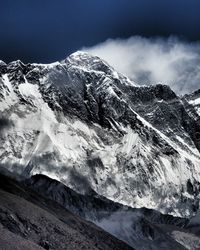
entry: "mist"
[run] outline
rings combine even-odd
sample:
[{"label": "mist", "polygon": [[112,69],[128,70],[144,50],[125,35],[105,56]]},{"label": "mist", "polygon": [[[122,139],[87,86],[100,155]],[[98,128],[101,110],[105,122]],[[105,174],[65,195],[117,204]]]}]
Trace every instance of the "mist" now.
[{"label": "mist", "polygon": [[121,73],[127,76],[136,83],[140,85],[147,85],[160,83],[169,85],[177,94],[182,95],[180,94],[190,93],[200,88],[200,43],[196,42],[188,42],[180,40],[176,37],[162,38],[146,38],[138,36],[135,36],[128,39],[110,39],[104,42],[91,47],[85,47],[81,49],[93,55],[96,55],[103,59]]}]

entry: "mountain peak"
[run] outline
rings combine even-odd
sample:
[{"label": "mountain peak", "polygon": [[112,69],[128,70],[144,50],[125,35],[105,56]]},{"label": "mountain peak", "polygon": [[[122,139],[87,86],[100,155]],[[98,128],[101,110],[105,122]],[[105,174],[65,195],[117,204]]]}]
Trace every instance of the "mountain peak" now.
[{"label": "mountain peak", "polygon": [[7,64],[3,61],[1,60],[0,60],[0,66],[3,66]]},{"label": "mountain peak", "polygon": [[[78,62],[83,61],[94,60],[96,57],[86,52],[82,51],[77,51],[71,54],[63,61],[61,61],[65,63],[70,61],[71,62]],[[99,60],[101,60],[100,57]]]},{"label": "mountain peak", "polygon": [[7,65],[4,61],[0,60],[0,74],[4,73]]},{"label": "mountain peak", "polygon": [[17,61],[13,61],[8,64],[9,65],[14,65],[21,66],[25,66],[25,64],[20,60],[15,60]]},{"label": "mountain peak", "polygon": [[84,56],[88,56],[92,57],[93,56],[89,53],[84,51],[82,51],[79,50],[75,52],[70,55],[71,56],[77,57]]},{"label": "mountain peak", "polygon": [[83,51],[78,51],[74,53],[73,53],[68,57],[64,60],[64,63],[70,64],[77,67],[83,67],[87,69],[88,70],[102,71],[106,73],[111,73],[114,69],[106,62],[102,59],[97,56],[95,56]]}]

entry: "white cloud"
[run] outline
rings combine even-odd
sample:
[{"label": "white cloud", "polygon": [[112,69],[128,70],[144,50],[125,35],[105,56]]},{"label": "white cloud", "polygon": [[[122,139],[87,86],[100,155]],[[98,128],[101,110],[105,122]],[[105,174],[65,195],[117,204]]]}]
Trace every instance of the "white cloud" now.
[{"label": "white cloud", "polygon": [[81,49],[99,57],[100,57],[106,61],[118,71],[126,75],[139,84],[144,85],[160,83],[170,85],[173,90],[180,94],[193,91],[200,88],[200,43],[189,43],[181,41],[175,37],[171,37],[167,39],[162,38],[145,38],[137,36],[125,40],[119,39],[110,39],[93,47]]}]

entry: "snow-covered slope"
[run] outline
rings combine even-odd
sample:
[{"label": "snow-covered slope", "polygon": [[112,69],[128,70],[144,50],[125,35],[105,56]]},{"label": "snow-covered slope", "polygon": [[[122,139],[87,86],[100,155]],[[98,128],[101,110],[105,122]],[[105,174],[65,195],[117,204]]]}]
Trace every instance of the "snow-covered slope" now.
[{"label": "snow-covered slope", "polygon": [[189,95],[186,95],[185,97],[192,106],[194,106],[195,109],[199,116],[200,114],[200,89],[196,91]]},{"label": "snow-covered slope", "polygon": [[200,130],[200,124],[197,113],[187,100],[179,98],[168,86],[158,85],[147,87],[139,87],[124,76],[118,73],[105,62],[98,58],[82,52],[76,52],[63,61],[47,65],[37,64],[29,64],[25,65],[19,61],[8,64],[0,63],[0,103],[1,117],[0,136],[2,142],[0,146],[0,161],[2,166],[25,177],[40,173],[58,180],[79,192],[86,192],[91,188],[101,195],[118,202],[134,207],[144,207],[153,208],[166,213],[188,216],[197,210],[199,205],[200,153],[200,141],[198,137]]}]

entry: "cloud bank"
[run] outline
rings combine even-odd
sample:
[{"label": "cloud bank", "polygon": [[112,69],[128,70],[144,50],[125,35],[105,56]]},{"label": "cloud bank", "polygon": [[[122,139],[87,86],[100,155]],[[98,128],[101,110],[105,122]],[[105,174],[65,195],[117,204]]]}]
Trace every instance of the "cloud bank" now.
[{"label": "cloud bank", "polygon": [[137,36],[127,39],[110,39],[93,47],[87,48],[83,48],[82,50],[86,51],[93,55],[97,55],[106,61],[118,71],[124,74],[140,85],[147,85],[160,83],[169,85],[177,94],[181,94],[190,93],[200,88],[200,43],[191,43],[182,41],[175,37],[171,37],[167,39],[161,38],[145,38]]}]

